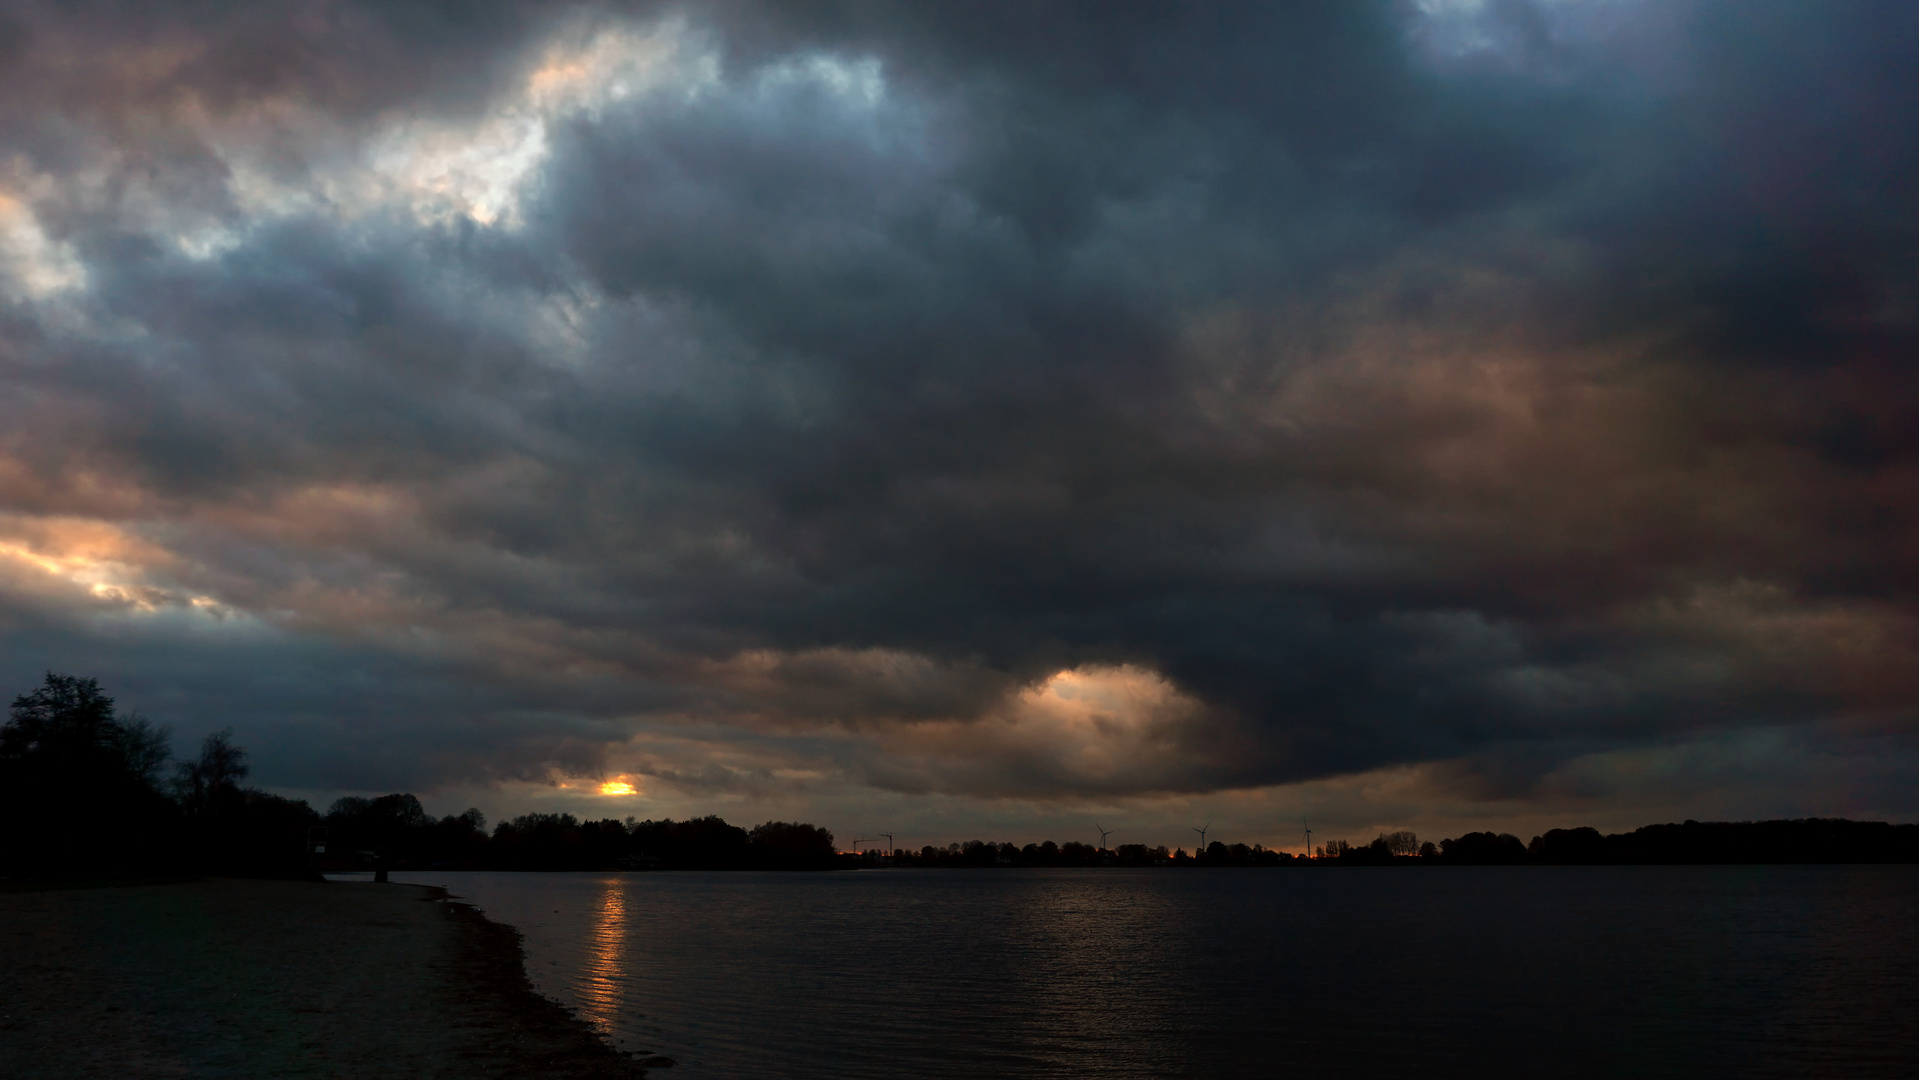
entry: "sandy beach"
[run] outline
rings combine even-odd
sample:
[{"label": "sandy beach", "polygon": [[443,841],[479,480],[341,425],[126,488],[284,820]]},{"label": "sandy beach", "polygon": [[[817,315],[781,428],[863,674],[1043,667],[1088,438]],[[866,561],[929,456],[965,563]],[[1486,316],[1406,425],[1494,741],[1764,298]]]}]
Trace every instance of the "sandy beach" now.
[{"label": "sandy beach", "polygon": [[639,1077],[647,1070],[607,1046],[587,1025],[533,991],[525,976],[517,934],[428,888],[393,884],[215,880],[159,885],[0,894],[0,1059],[12,1080],[85,1077],[558,1078]]}]

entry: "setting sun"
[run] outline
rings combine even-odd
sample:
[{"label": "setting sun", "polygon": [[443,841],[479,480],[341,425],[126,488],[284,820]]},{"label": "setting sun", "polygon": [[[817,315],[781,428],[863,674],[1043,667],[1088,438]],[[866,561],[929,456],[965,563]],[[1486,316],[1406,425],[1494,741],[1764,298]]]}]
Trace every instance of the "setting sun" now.
[{"label": "setting sun", "polygon": [[602,783],[599,788],[599,792],[603,795],[616,796],[637,794],[637,789],[631,783],[623,780],[610,780]]}]

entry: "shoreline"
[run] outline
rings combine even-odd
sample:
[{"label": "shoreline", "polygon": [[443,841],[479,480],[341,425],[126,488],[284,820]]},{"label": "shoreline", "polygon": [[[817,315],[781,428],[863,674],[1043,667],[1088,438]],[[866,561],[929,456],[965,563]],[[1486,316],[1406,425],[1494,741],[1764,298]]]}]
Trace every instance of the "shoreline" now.
[{"label": "shoreline", "polygon": [[589,1023],[536,991],[526,972],[521,933],[433,886],[273,880],[205,879],[183,882],[0,893],[0,1058],[17,1079],[132,1076],[263,1077],[524,1078],[528,1080],[628,1080],[671,1062],[620,1052]]},{"label": "shoreline", "polygon": [[478,907],[452,898],[444,886],[391,883],[394,887],[424,890],[462,926],[467,936],[466,951],[473,979],[493,987],[519,1025],[511,1034],[517,1050],[525,1050],[528,1039],[544,1048],[542,1055],[559,1054],[559,1058],[548,1058],[548,1065],[565,1063],[569,1070],[554,1075],[589,1077],[645,1077],[652,1068],[671,1067],[674,1063],[664,1056],[619,1051],[596,1027],[563,1004],[539,993],[527,973],[523,933],[512,925],[490,919]]}]

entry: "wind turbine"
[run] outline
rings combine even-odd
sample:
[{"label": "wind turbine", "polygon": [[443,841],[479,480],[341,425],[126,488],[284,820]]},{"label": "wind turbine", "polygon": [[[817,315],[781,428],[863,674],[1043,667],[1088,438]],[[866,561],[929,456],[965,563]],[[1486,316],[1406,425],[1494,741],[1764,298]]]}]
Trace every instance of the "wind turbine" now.
[{"label": "wind turbine", "polygon": [[1200,850],[1204,852],[1206,844],[1206,833],[1210,826],[1210,821],[1207,825],[1200,827],[1193,827],[1191,831],[1199,832],[1200,838]]},{"label": "wind turbine", "polygon": [[1306,857],[1311,858],[1313,853],[1312,842],[1312,832],[1306,820],[1302,818],[1302,826],[1304,831],[1306,848]]},{"label": "wind turbine", "polygon": [[1096,821],[1096,830],[1100,832],[1101,837],[1099,850],[1103,851],[1106,849],[1107,837],[1111,834],[1112,830],[1105,830]]}]

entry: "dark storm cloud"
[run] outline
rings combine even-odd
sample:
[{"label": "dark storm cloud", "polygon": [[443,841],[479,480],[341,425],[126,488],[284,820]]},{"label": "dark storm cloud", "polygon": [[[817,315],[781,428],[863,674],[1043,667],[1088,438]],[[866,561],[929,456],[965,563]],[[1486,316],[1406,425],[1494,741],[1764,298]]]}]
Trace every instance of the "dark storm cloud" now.
[{"label": "dark storm cloud", "polygon": [[[1505,798],[1578,759],[1764,728],[1833,747],[1910,739],[1914,682],[1913,436],[1915,18],[1896,6],[1492,4],[1080,8],[1061,5],[612,8],[20,8],[6,23],[6,248],[4,485],[22,610],[65,627],[22,668],[110,657],[134,685],[176,684],[180,713],[256,717],[279,774],[306,787],[416,785],[631,767],[688,790],[777,789],[786,770],[904,791],[1023,795],[1207,792],[1436,760]],[[210,658],[235,649],[255,675],[233,687]],[[194,617],[248,629],[196,644]]]}]

